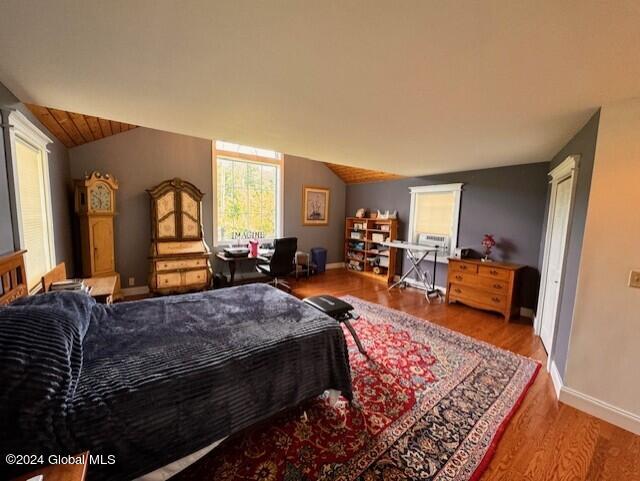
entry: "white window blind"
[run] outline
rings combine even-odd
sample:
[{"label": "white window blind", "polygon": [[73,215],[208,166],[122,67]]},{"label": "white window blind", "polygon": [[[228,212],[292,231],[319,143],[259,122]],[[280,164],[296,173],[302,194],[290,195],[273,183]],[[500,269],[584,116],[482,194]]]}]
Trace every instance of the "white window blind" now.
[{"label": "white window blind", "polygon": [[[452,255],[457,246],[459,221],[461,203],[462,183],[455,183],[451,184],[438,184],[434,185],[410,187],[411,201],[408,239],[412,242],[430,243],[434,241],[434,237],[442,246],[441,250],[444,255],[438,254],[438,262],[447,262],[447,256]],[[420,234],[431,234],[426,239]]]},{"label": "white window blind", "polygon": [[450,236],[451,234],[455,203],[455,197],[453,192],[436,192],[432,193],[423,193],[417,194],[415,208],[415,233],[425,233],[440,234]]},{"label": "white window blind", "polygon": [[27,249],[25,264],[28,285],[31,290],[40,281],[42,275],[51,269],[50,235],[47,208],[47,199],[43,161],[42,150],[34,147],[17,136],[15,142],[18,193],[19,197],[19,215],[21,223],[21,230],[22,248]]}]

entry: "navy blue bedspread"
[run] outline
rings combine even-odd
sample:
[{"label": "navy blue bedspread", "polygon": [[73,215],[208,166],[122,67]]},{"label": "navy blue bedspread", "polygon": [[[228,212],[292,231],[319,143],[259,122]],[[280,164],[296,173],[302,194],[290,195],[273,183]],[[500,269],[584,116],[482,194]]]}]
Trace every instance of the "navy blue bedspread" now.
[{"label": "navy blue bedspread", "polygon": [[[222,290],[121,303],[110,306],[96,305],[90,297],[81,294],[61,293],[29,297],[0,310],[0,398],[3,462],[5,453],[38,454],[75,454],[89,449],[92,454],[115,455],[115,465],[89,466],[90,480],[125,480],[150,472],[285,409],[322,393],[325,389],[338,389],[351,400],[351,381],[347,348],[341,328],[335,321],[280,291],[259,283]],[[3,473],[10,472],[4,463]]]}]

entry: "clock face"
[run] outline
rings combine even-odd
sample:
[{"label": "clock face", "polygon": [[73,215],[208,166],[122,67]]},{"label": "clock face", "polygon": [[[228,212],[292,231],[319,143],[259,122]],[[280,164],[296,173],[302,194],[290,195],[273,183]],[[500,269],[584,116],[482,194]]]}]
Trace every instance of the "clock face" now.
[{"label": "clock face", "polygon": [[99,183],[90,191],[90,206],[93,211],[111,211],[111,191],[105,184]]}]

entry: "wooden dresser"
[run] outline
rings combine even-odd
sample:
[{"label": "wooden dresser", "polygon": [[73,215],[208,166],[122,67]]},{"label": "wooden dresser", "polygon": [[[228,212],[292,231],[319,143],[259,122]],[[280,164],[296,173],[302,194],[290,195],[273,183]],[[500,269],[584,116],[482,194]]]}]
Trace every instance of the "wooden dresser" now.
[{"label": "wooden dresser", "polygon": [[152,293],[167,294],[202,290],[210,287],[212,275],[210,260],[211,253],[204,239],[201,218],[203,193],[191,183],[177,178],[163,182],[147,191],[151,199],[152,233],[152,241],[150,249],[150,264],[149,287]]},{"label": "wooden dresser", "polygon": [[446,302],[459,302],[480,309],[498,312],[507,320],[519,314],[518,290],[520,273],[524,266],[515,264],[496,262],[483,262],[479,260],[449,258],[448,275],[446,298]]}]

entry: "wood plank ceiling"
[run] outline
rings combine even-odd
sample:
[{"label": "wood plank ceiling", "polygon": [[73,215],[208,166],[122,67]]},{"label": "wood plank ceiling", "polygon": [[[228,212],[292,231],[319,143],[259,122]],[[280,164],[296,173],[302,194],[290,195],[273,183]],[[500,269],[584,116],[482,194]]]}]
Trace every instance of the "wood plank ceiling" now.
[{"label": "wood plank ceiling", "polygon": [[68,148],[80,145],[136,128],[137,126],[125,123],[77,113],[60,110],[32,104],[25,104],[29,109],[50,132]]},{"label": "wood plank ceiling", "polygon": [[[68,148],[80,145],[136,128],[136,125],[110,120],[88,115],[27,103],[27,107],[50,132]],[[378,182],[403,178],[399,175],[378,171],[330,163],[324,164],[347,184]]]},{"label": "wood plank ceiling", "polygon": [[327,167],[331,170],[347,184],[379,182],[403,178],[403,176],[384,172],[348,166],[329,163],[326,163]]}]

